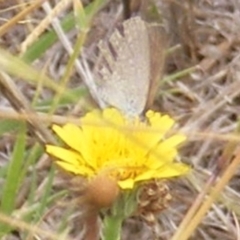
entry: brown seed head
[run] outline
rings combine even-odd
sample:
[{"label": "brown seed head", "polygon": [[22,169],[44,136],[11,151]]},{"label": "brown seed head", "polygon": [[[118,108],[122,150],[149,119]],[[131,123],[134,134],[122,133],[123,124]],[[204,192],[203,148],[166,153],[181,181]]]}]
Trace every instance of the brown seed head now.
[{"label": "brown seed head", "polygon": [[170,202],[172,198],[169,192],[169,188],[168,187],[164,181],[156,180],[154,180],[144,184],[142,188],[138,197],[138,207],[137,214],[141,216],[147,223],[147,224],[152,225],[156,223],[156,215],[168,207]]},{"label": "brown seed head", "polygon": [[116,180],[109,177],[103,174],[100,174],[90,181],[87,187],[86,188],[86,195],[88,203],[94,207],[98,209],[108,207],[110,207],[116,199],[119,193],[119,188]]}]

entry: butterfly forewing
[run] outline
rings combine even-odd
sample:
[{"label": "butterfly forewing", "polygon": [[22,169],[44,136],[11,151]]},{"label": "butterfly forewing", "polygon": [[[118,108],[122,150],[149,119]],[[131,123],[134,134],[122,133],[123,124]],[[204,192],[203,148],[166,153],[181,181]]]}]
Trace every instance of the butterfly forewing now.
[{"label": "butterfly forewing", "polygon": [[149,88],[149,79],[150,75],[149,68],[149,41],[146,23],[139,18],[134,18],[125,22],[123,26],[123,35],[117,30],[111,35],[109,44],[100,44],[100,50],[103,63],[96,72],[97,77],[96,82],[99,95],[107,105],[116,107],[128,115],[140,115],[145,106]]},{"label": "butterfly forewing", "polygon": [[127,115],[140,115],[144,110],[147,104],[153,100],[146,100],[153,97],[153,90],[156,86],[156,82],[161,74],[163,62],[163,49],[161,45],[161,34],[155,26],[153,27],[142,20],[138,17],[123,22],[123,31],[115,30],[108,42],[102,42],[99,44],[100,56],[100,63],[95,70],[95,75],[97,90],[101,100],[105,102],[106,106],[112,106],[117,108]]}]

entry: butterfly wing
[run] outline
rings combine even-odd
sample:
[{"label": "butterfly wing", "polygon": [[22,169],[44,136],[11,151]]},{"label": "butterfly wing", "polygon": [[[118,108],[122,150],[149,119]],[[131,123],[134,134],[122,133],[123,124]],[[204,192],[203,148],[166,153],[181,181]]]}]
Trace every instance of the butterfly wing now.
[{"label": "butterfly wing", "polygon": [[140,115],[145,106],[149,88],[149,79],[150,75],[149,68],[149,41],[147,27],[146,23],[137,17],[124,22],[123,27],[123,34],[121,34],[119,30],[115,30],[110,38],[108,43],[101,42],[99,45],[100,53],[100,63],[96,71],[96,79],[97,91],[101,98],[108,106],[112,106],[117,108],[129,115]]},{"label": "butterfly wing", "polygon": [[135,17],[128,20],[123,23],[123,31],[115,30],[108,42],[102,42],[99,44],[100,56],[100,62],[96,69],[95,75],[97,90],[101,100],[108,106],[112,106],[117,108],[128,115],[139,115],[144,111],[146,104],[150,104],[154,91],[155,93],[156,82],[163,64],[163,57],[158,55],[163,53],[164,49],[158,46],[160,37],[160,32],[156,31],[156,27],[153,28],[139,17]]},{"label": "butterfly wing", "polygon": [[163,27],[158,24],[150,24],[152,25],[148,25],[149,46],[150,52],[150,71],[149,88],[147,100],[146,104],[145,109],[147,109],[152,106],[157,91],[159,86],[160,81],[162,77],[164,71],[165,59],[165,52],[167,48],[167,42],[166,33]]}]

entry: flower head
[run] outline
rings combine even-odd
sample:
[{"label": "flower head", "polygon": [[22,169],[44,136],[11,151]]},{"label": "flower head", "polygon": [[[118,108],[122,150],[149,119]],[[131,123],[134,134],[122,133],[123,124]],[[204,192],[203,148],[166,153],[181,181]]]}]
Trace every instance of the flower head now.
[{"label": "flower head", "polygon": [[190,168],[182,163],[178,163],[174,161],[178,153],[176,147],[181,143],[185,141],[186,137],[182,134],[167,135],[174,124],[174,120],[167,115],[163,115],[152,111],[147,111],[145,121],[142,121],[140,117],[128,118],[119,111],[112,108],[107,108],[101,112],[97,111],[90,112],[80,119],[80,126],[69,123],[63,126],[53,125],[53,130],[63,141],[67,147],[62,147],[50,145],[46,145],[46,152],[56,158],[56,164],[66,171],[92,179],[99,175],[105,175],[117,181],[118,186],[122,189],[130,189],[134,187],[135,183],[155,179],[164,179],[181,175],[186,173]]}]

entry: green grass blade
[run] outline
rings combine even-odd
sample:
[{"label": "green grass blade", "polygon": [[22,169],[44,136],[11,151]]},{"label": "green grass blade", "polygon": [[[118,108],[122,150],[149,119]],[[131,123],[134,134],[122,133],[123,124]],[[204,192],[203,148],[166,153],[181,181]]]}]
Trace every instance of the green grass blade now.
[{"label": "green grass blade", "polygon": [[[58,39],[58,37],[56,33],[52,30],[45,34],[40,37],[38,41],[37,41],[32,45],[31,45],[21,58],[26,62],[28,63],[32,62],[37,59],[41,57]],[[63,20],[61,25],[64,31],[67,32],[73,28],[74,26],[74,18],[73,13],[69,13]]]},{"label": "green grass blade", "polygon": [[18,130],[20,127],[20,122],[16,120],[4,119],[2,120],[0,120],[0,136],[4,134],[5,133],[10,133],[10,132]]},{"label": "green grass blade", "polygon": [[54,177],[55,169],[54,167],[51,167],[50,171],[48,175],[48,179],[45,187],[43,195],[40,201],[40,206],[37,211],[35,217],[35,221],[39,221],[41,217],[42,217],[47,206],[48,200],[49,199],[51,198],[51,190]]},{"label": "green grass blade", "polygon": [[[58,39],[58,37],[54,30],[52,30],[45,34],[40,37],[39,40],[29,47],[27,51],[21,56],[22,60],[29,63],[41,57]],[[92,18],[96,13],[98,11],[106,4],[107,0],[96,0],[94,1],[84,8],[84,10],[88,16]],[[75,20],[73,12],[72,12],[66,16],[61,23],[62,29],[66,32],[70,31],[71,30],[75,27]]]},{"label": "green grass blade", "polygon": [[[18,190],[21,183],[20,180],[21,173],[22,167],[24,160],[26,141],[26,128],[25,124],[22,124],[22,126],[17,137],[13,152],[12,157],[9,164],[5,183],[4,185],[2,194],[1,199],[0,212],[5,214],[10,215],[15,208],[15,200],[18,193]],[[3,224],[0,224],[0,236],[1,236],[5,234],[11,229],[10,227]]]}]

